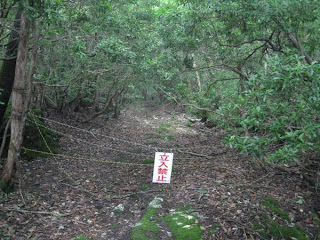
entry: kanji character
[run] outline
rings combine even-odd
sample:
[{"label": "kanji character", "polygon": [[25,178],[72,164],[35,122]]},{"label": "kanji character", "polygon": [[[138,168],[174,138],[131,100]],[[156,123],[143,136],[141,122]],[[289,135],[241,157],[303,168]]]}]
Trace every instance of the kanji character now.
[{"label": "kanji character", "polygon": [[158,168],[158,174],[160,174],[167,175],[168,169],[162,168]]}]

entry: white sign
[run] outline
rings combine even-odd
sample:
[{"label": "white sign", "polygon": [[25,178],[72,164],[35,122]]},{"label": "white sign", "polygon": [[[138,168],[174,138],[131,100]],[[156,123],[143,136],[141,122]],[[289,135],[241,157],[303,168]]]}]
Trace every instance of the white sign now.
[{"label": "white sign", "polygon": [[157,152],[156,151],[154,164],[153,179],[152,183],[170,183],[172,169],[173,159],[173,153],[169,153]]}]

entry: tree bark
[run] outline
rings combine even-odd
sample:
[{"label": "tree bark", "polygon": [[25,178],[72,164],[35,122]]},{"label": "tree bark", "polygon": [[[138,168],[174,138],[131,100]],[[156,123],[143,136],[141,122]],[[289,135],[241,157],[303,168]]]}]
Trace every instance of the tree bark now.
[{"label": "tree bark", "polygon": [[22,13],[21,18],[19,36],[19,40],[17,57],[14,82],[12,94],[12,104],[11,127],[11,136],[8,154],[7,162],[3,171],[1,180],[3,184],[4,188],[10,188],[13,184],[13,175],[14,177],[16,163],[18,160],[19,155],[23,137],[23,126],[24,128],[23,120],[25,113],[24,105],[25,83],[27,63],[28,51],[29,27],[29,21],[26,16]]},{"label": "tree bark", "polygon": [[310,64],[308,65],[312,64],[312,60],[310,56],[307,53],[302,45],[298,34],[296,33],[294,36],[291,32],[287,32],[287,35],[288,37],[296,48],[300,51],[301,55],[305,58],[306,63]]},{"label": "tree bark", "polygon": [[20,23],[20,20],[22,12],[22,7],[19,7],[16,15],[13,28],[11,32],[5,55],[5,59],[2,64],[0,71],[0,88],[2,91],[0,94],[0,100],[3,104],[0,105],[0,125],[2,125],[4,116],[6,111],[12,90],[13,85],[15,76],[15,71],[17,55],[18,43]]},{"label": "tree bark", "polygon": [[[197,71],[195,72],[197,85],[198,86],[198,90],[202,91],[200,90],[202,90],[202,86],[199,72]],[[197,65],[195,59],[194,54],[192,54],[193,62],[193,69],[196,69],[197,67]]]}]

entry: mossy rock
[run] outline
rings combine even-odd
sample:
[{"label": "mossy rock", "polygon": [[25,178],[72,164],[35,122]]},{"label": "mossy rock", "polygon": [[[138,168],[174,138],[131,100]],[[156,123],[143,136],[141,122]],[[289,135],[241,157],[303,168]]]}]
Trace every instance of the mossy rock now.
[{"label": "mossy rock", "polygon": [[174,239],[179,240],[201,240],[202,231],[200,227],[196,222],[196,217],[192,215],[190,215],[194,210],[191,206],[187,206],[183,208],[173,212],[170,214],[162,218],[157,219],[157,221],[162,221],[166,223],[173,235]]},{"label": "mossy rock", "polygon": [[145,214],[137,225],[132,228],[130,236],[131,240],[153,240],[159,239],[160,230],[159,225],[167,225],[169,229],[168,236],[170,239],[183,240],[201,240],[202,232],[195,216],[190,215],[194,210],[190,205],[180,209],[162,217],[158,216],[158,212],[161,207],[162,198],[155,197],[150,203]]},{"label": "mossy rock", "polygon": [[153,240],[158,239],[157,235],[158,236],[160,232],[159,227],[152,219],[158,212],[158,209],[150,207],[149,207],[144,215],[138,224],[137,224],[132,228],[130,238],[132,240]]}]

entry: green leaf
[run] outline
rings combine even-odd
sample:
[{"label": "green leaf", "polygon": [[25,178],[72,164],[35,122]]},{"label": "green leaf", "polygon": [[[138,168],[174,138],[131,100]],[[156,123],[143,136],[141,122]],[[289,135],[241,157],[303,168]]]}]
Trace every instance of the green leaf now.
[{"label": "green leaf", "polygon": [[204,194],[208,193],[208,191],[204,189],[199,189],[198,192],[202,194]]}]

